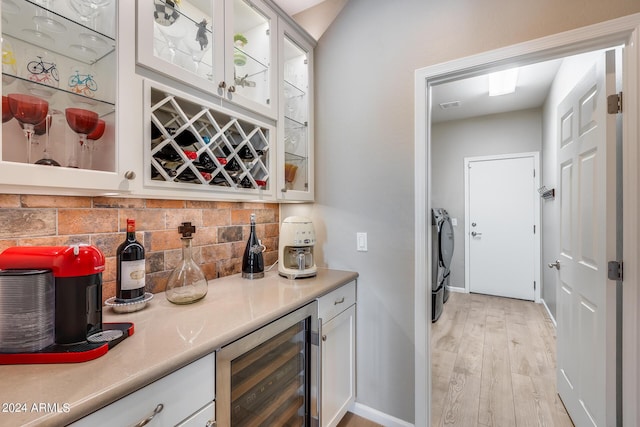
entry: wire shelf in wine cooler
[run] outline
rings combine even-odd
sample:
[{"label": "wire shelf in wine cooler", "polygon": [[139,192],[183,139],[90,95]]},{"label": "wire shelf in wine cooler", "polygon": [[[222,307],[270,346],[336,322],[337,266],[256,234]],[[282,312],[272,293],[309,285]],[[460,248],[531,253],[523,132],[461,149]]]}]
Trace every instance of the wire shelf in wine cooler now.
[{"label": "wire shelf in wine cooler", "polygon": [[161,185],[193,188],[198,187],[208,191],[238,191],[245,192],[269,190],[270,186],[271,139],[272,128],[251,119],[238,116],[215,105],[207,105],[204,101],[195,99],[187,95],[177,95],[167,90],[150,87],[150,103],[148,115],[151,123],[151,137],[148,145],[149,177],[154,183]]}]

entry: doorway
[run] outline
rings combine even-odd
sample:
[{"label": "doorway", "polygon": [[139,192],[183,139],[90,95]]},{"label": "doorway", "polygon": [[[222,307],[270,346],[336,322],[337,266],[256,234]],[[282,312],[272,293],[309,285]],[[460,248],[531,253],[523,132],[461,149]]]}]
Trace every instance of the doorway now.
[{"label": "doorway", "polygon": [[[629,47],[624,53],[625,73],[625,87],[631,92],[626,96],[630,107],[622,113],[632,118],[637,117],[638,44],[636,39],[640,28],[640,16],[635,15],[612,21],[468,58],[418,70],[416,74],[416,110],[415,227],[416,231],[415,250],[415,318],[416,408],[415,425],[428,425],[430,417],[430,324],[424,320],[430,318],[427,289],[426,284],[430,275],[430,265],[419,260],[430,260],[430,228],[427,221],[430,208],[431,180],[429,176],[430,168],[430,89],[434,84],[514,64],[525,64],[624,44]],[[635,392],[638,382],[638,369],[635,365],[638,339],[635,330],[622,330],[625,350],[622,357],[623,369],[630,374],[625,376],[622,397],[624,412],[622,417],[625,424],[633,425],[637,423],[639,416],[634,404]],[[635,170],[623,176],[624,210],[624,229],[636,232],[638,223],[637,192],[638,174]],[[637,120],[624,120],[623,128],[625,157],[635,163],[638,159],[638,149],[631,144],[638,137]],[[634,286],[626,289],[623,306],[625,320],[637,321],[637,308],[639,304],[639,293]],[[638,255],[638,244],[626,238],[623,250],[624,258],[636,259]],[[624,279],[636,283],[638,276],[638,267],[634,265]]]},{"label": "doorway", "polygon": [[465,158],[464,166],[465,180],[465,283],[465,291],[470,292],[535,301],[539,301],[540,241],[539,211],[540,205],[537,193],[540,178],[538,153],[520,153],[507,155]]}]

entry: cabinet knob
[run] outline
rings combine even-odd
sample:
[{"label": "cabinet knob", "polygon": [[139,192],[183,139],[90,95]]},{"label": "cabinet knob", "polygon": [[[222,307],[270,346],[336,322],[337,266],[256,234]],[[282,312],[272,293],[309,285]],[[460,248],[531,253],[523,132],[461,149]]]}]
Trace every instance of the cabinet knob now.
[{"label": "cabinet knob", "polygon": [[215,427],[217,424],[215,420],[208,420],[205,427]]},{"label": "cabinet knob", "polygon": [[226,83],[225,81],[221,81],[220,83],[219,81],[218,87],[222,89],[226,88]]},{"label": "cabinet knob", "polygon": [[327,337],[326,335],[322,335],[322,340],[323,342],[326,341]]},{"label": "cabinet knob", "polygon": [[287,192],[287,188],[285,187],[286,188],[282,188],[281,191],[282,192],[284,193]]},{"label": "cabinet knob", "polygon": [[233,93],[235,92],[235,86],[231,85],[233,86],[229,86],[228,91],[228,92]]},{"label": "cabinet knob", "polygon": [[134,171],[128,171],[124,173],[124,177],[128,180],[132,180],[136,178],[136,175]]}]

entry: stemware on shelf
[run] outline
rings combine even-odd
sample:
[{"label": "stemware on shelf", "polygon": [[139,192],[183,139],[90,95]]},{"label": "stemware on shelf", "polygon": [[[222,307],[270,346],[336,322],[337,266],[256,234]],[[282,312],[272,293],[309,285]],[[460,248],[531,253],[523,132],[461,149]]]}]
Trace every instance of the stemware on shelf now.
[{"label": "stemware on shelf", "polygon": [[[93,158],[93,153],[96,149],[96,141],[100,139],[103,135],[106,129],[106,125],[105,120],[99,119],[96,128],[92,132],[87,135],[87,142],[88,160],[88,168],[92,170],[93,166],[92,160]],[[90,144],[88,141],[92,141]]]},{"label": "stemware on shelf", "polygon": [[23,130],[27,141],[27,162],[31,164],[31,144],[35,126],[45,120],[48,113],[49,103],[41,98],[25,94],[13,93],[7,96],[10,110],[14,118],[23,126]]},{"label": "stemware on shelf", "polygon": [[102,11],[105,8],[111,4],[112,0],[68,0],[69,5],[79,16],[80,20],[92,27],[95,27],[95,21]]},{"label": "stemware on shelf", "polygon": [[[35,135],[45,135],[45,143],[42,158],[36,161],[35,164],[53,166],[61,166],[59,162],[58,162],[52,158],[49,152],[49,148],[50,138],[49,140],[51,126],[53,121],[52,118],[52,114],[47,114],[46,118],[41,123],[37,124],[34,128]],[[55,113],[60,113],[56,109]]]},{"label": "stemware on shelf", "polygon": [[10,109],[9,105],[9,101],[7,96],[2,96],[2,123],[4,123],[12,119],[13,115]]},{"label": "stemware on shelf", "polygon": [[[65,111],[66,120],[71,129],[78,134],[79,140],[79,144],[82,150],[87,150],[87,135],[93,132],[99,124],[99,117],[97,113],[89,110],[78,108],[67,108]],[[74,145],[71,157],[69,160],[69,167],[78,168],[77,151],[78,146]]]},{"label": "stemware on shelf", "polygon": [[210,48],[210,43],[209,39],[211,31],[207,29],[208,21],[204,18],[194,26],[198,28],[194,30],[195,37],[185,37],[183,41],[190,55],[193,65],[192,64],[194,74],[198,74],[200,64],[205,54],[207,54]]},{"label": "stemware on shelf", "polygon": [[16,74],[17,76],[17,63],[12,45],[6,37],[2,37],[2,80],[5,85],[11,84],[15,79]]},{"label": "stemware on shelf", "polygon": [[28,80],[37,84],[25,83],[27,90],[34,95],[44,97],[50,97],[55,93],[55,89],[49,88],[58,88],[60,77],[56,58],[53,54],[46,50],[40,49],[32,49],[30,48],[26,50],[25,61],[21,67],[21,75]]}]

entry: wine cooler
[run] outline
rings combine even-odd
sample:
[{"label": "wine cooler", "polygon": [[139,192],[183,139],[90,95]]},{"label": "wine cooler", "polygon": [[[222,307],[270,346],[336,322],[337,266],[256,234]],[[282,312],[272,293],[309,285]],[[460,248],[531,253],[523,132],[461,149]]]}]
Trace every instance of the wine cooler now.
[{"label": "wine cooler", "polygon": [[319,371],[318,364],[319,359],[317,302],[313,302],[222,348],[217,354],[216,395],[217,423],[222,426],[280,426],[284,427],[319,426],[317,399]]}]

